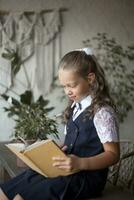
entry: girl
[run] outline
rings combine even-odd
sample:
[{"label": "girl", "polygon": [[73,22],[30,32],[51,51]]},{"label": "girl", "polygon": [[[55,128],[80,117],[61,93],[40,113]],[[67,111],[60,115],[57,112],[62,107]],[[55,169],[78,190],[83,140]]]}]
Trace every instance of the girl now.
[{"label": "girl", "polygon": [[54,162],[53,166],[68,171],[76,170],[78,172],[72,175],[63,177],[61,176],[54,178],[46,178],[31,170],[28,170],[8,182],[1,185],[0,196],[1,200],[57,200],[82,200],[86,198],[90,198],[101,194],[102,190],[103,190],[107,179],[108,167],[116,163],[119,159],[118,129],[115,111],[115,107],[109,93],[108,87],[105,80],[104,73],[102,69],[97,62],[95,57],[93,55],[89,55],[89,48],[85,48],[81,50],[77,50],[67,53],[62,59],[59,66],[59,79],[61,84],[64,88],[66,95],[70,98],[70,103],[64,113],[64,117],[66,122],[66,135],[63,149],[68,155],[67,160],[57,156],[53,158]]}]

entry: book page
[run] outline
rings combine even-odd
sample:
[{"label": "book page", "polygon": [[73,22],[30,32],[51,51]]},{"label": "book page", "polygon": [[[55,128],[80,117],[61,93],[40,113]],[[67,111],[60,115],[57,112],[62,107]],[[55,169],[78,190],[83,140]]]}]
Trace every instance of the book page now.
[{"label": "book page", "polygon": [[45,143],[50,141],[50,139],[45,140],[37,141],[30,145],[25,148],[25,152],[39,146],[40,145],[44,144]]},{"label": "book page", "polygon": [[33,144],[29,144],[28,146],[25,144],[21,142],[22,143],[11,143],[9,144],[11,148],[12,147],[16,147],[19,152],[23,152],[34,148],[42,144],[51,141],[49,139],[47,140],[43,140],[34,142]]},{"label": "book page", "polygon": [[9,143],[11,144],[7,144],[6,146],[10,145],[10,147],[13,147],[18,148],[16,149],[20,152],[25,150],[25,148],[26,148],[24,143]]}]

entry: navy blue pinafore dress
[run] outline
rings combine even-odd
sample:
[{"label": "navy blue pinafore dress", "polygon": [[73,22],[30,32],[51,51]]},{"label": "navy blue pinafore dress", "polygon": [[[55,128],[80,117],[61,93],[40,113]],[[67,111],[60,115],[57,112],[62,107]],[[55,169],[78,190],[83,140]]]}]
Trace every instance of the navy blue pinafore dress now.
[{"label": "navy blue pinafore dress", "polygon": [[[15,195],[19,193],[25,200],[81,200],[99,195],[104,188],[106,182],[108,169],[82,171],[75,174],[63,177],[64,176],[60,176],[55,178],[46,178],[30,169],[24,172],[16,177],[12,179],[8,182],[1,185],[0,186],[10,200],[12,200]],[[80,157],[88,157],[96,155],[104,151],[103,146],[100,141],[93,123],[93,119],[89,118],[89,116],[85,115],[87,111],[83,111],[77,118],[74,122],[71,117],[67,124],[67,134],[65,139],[65,143],[68,147],[67,154],[74,154]]]}]

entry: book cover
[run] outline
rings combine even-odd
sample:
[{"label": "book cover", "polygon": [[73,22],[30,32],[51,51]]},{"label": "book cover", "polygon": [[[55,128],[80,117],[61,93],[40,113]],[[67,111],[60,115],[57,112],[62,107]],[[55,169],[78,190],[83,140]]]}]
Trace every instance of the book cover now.
[{"label": "book cover", "polygon": [[24,145],[22,143],[23,147],[19,144],[19,145],[15,143],[7,144],[6,145],[8,148],[28,166],[42,175],[46,177],[50,177],[65,176],[74,173],[73,171],[69,173],[61,169],[59,169],[53,166],[53,162],[52,157],[58,156],[65,157],[66,157],[66,155],[54,141],[50,139],[46,140],[43,140],[39,142],[37,142],[29,146],[24,149]]}]

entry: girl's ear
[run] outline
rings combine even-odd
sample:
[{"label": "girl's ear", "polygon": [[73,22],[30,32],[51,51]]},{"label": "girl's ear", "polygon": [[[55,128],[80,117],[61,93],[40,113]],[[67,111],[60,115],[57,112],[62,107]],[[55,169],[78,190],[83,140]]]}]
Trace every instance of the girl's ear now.
[{"label": "girl's ear", "polygon": [[88,77],[88,83],[91,85],[95,80],[95,74],[93,73],[89,73],[87,79]]}]

